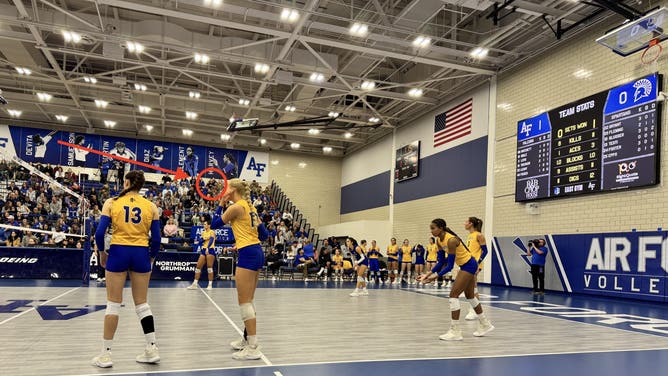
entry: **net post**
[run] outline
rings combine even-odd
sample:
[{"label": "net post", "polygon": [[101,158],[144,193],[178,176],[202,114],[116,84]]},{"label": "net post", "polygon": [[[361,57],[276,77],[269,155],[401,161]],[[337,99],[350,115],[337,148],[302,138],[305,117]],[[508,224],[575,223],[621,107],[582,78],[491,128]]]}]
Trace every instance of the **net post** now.
[{"label": "net post", "polygon": [[93,222],[92,217],[86,217],[84,222],[85,236],[84,240],[83,253],[82,282],[83,286],[88,286],[90,281],[90,260],[92,251],[91,250],[91,237]]}]

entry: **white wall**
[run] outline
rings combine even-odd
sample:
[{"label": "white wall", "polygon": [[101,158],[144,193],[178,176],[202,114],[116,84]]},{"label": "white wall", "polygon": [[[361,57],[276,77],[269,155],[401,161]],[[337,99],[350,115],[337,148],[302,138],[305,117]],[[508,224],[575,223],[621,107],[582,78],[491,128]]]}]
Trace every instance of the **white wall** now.
[{"label": "white wall", "polygon": [[370,247],[371,240],[376,240],[381,252],[385,255],[385,250],[392,236],[391,231],[390,221],[364,220],[359,221],[348,222],[319,227],[318,231],[320,235],[320,240],[332,236],[350,236],[356,239],[358,242],[364,238]]},{"label": "white wall", "polygon": [[341,186],[345,186],[389,170],[393,164],[392,141],[392,135],[388,135],[380,140],[344,158],[342,164]]}]

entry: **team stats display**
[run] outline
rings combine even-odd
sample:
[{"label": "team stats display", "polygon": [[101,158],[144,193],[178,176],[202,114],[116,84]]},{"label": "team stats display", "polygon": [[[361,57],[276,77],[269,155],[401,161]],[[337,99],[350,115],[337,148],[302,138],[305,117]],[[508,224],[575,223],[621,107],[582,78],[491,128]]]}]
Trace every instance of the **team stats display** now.
[{"label": "team stats display", "polygon": [[525,201],[653,185],[658,183],[659,152],[660,110],[657,98],[661,76],[654,74],[565,105],[518,122],[516,185],[515,201]]}]

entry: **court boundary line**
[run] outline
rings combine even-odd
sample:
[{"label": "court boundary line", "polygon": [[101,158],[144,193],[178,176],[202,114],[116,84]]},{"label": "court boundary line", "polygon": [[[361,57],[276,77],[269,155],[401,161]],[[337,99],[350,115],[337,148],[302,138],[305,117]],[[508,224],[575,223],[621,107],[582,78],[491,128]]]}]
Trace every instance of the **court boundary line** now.
[{"label": "court boundary line", "polygon": [[82,287],[80,286],[71,289],[55,297],[41,303],[25,311],[21,312],[14,316],[8,318],[0,322],[0,326],[8,322],[25,314],[35,310],[39,307],[47,304],[76,290]]},{"label": "court boundary line", "polygon": [[[198,288],[216,308],[230,324],[237,331],[240,336],[243,336],[243,331],[241,331],[239,327],[234,322],[222,309],[200,286]],[[268,366],[272,366],[273,364],[262,352],[261,360]],[[242,368],[247,368],[246,366]]]},{"label": "court boundary line", "polygon": [[[539,356],[578,355],[617,353],[628,352],[667,351],[668,347],[659,347],[661,348],[641,349],[626,349],[579,351],[551,352],[527,354],[509,354],[485,355],[474,357],[467,356],[445,357],[419,358],[374,359],[362,360],[349,360],[297,363],[293,363],[251,366],[241,366],[218,368],[185,369],[175,370],[151,371],[124,372],[118,373],[104,373],[105,376],[111,376],[134,375],[139,376],[147,374],[151,374],[187,372],[222,371],[226,370],[243,369],[272,368],[288,367],[322,365],[337,364],[345,364],[368,363],[391,362],[426,361],[451,360],[462,360],[509,358],[516,357]],[[79,375],[68,374],[68,376],[100,376],[100,373],[77,374]]]},{"label": "court boundary line", "polygon": [[[507,311],[518,312],[530,315],[536,315],[554,320],[566,321],[576,323],[592,326],[622,331],[630,333],[645,335],[661,338],[668,339],[668,336],[665,336],[642,331],[638,331],[611,326],[607,326],[602,324],[589,323],[575,320],[571,320],[567,318],[562,318],[544,314],[535,312],[531,312],[495,306],[494,303],[545,303],[532,300],[502,300],[496,301],[490,300],[482,301],[481,299],[480,303],[496,309],[499,309]],[[424,293],[418,291],[404,290],[408,292],[413,292],[422,295],[429,296],[440,299],[446,299],[436,295]],[[581,307],[574,307],[564,306],[570,308],[583,308]],[[555,304],[554,302],[549,304]]]}]

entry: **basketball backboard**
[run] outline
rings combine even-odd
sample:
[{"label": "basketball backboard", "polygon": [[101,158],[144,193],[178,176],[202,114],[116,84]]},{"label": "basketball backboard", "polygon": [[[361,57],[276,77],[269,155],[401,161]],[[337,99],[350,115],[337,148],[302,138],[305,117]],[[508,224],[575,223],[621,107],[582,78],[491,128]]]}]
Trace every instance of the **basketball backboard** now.
[{"label": "basketball backboard", "polygon": [[627,22],[620,26],[608,32],[603,36],[595,41],[611,49],[616,53],[622,56],[627,56],[643,50],[649,47],[651,42],[655,40],[659,43],[668,38],[667,30],[668,28],[668,9],[663,7],[650,12],[636,20]]}]

